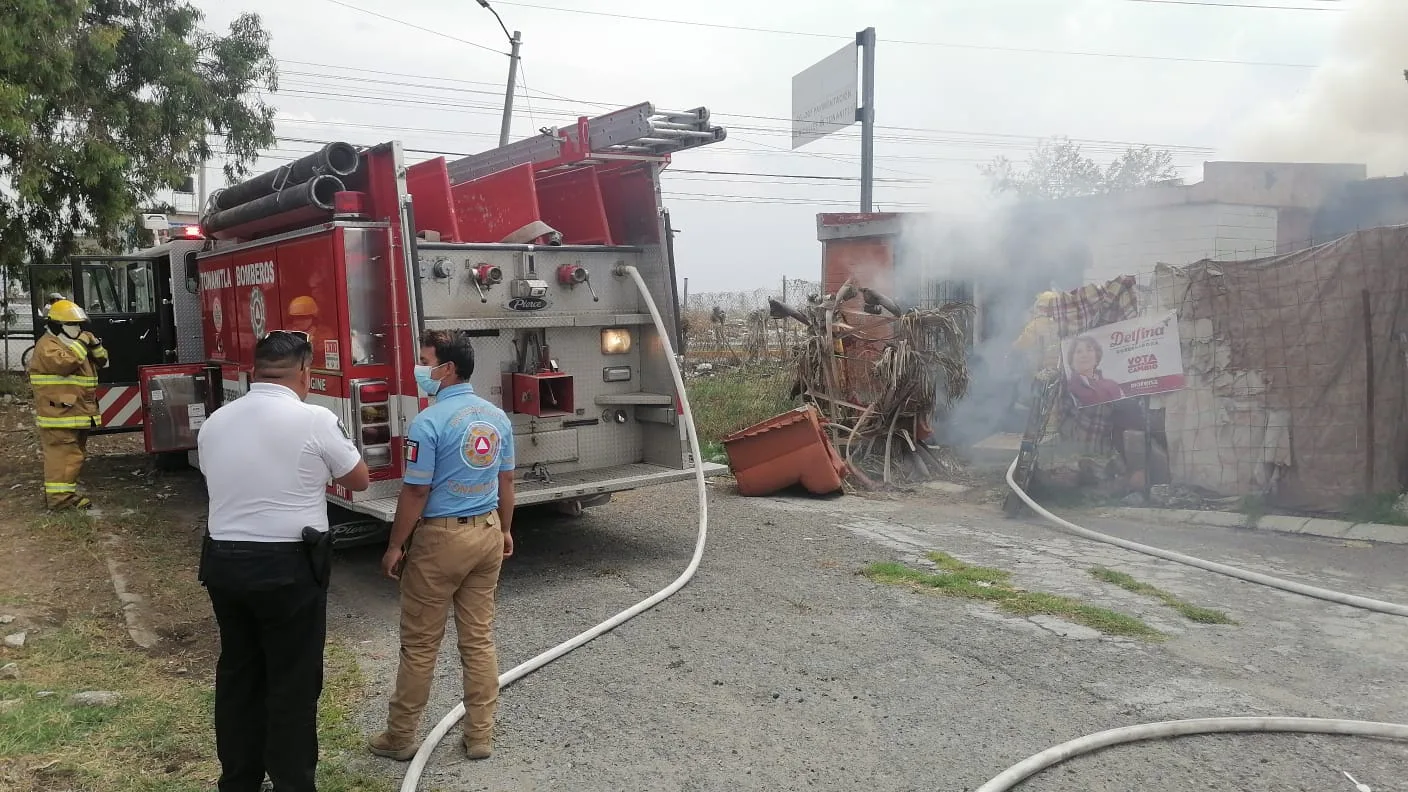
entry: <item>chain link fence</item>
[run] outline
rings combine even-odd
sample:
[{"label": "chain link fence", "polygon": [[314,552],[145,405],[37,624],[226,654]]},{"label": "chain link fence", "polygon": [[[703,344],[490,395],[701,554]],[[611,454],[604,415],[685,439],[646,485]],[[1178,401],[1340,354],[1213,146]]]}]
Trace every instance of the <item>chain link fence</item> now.
[{"label": "chain link fence", "polygon": [[690,293],[686,291],[683,310],[685,346],[683,353],[688,363],[738,365],[764,363],[781,363],[791,358],[794,348],[803,340],[804,330],[794,319],[770,319],[768,304],[770,298],[791,305],[804,305],[809,298],[821,296],[820,282],[797,278],[780,278],[778,286],[744,291]]},{"label": "chain link fence", "polygon": [[0,297],[0,371],[20,371],[23,367],[21,361],[23,351],[34,343],[35,319],[31,314],[31,303],[29,293],[22,289],[20,282],[10,279],[4,279],[3,293]]}]

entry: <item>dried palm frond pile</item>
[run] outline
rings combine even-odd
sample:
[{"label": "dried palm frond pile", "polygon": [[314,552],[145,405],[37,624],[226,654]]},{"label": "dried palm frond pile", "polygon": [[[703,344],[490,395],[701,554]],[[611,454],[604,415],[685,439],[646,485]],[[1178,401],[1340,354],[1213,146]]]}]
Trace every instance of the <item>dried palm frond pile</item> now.
[{"label": "dried palm frond pile", "polygon": [[[904,309],[883,294],[847,283],[835,294],[814,300],[801,310],[770,299],[770,311],[774,318],[791,317],[808,327],[798,354],[792,395],[816,406],[828,423],[831,439],[862,486],[919,481],[955,474],[959,466],[947,451],[927,444],[934,415],[965,395],[969,386],[964,328],[974,308],[968,303],[950,303],[934,309]],[[849,323],[840,306],[857,297],[862,297],[865,312]]]}]

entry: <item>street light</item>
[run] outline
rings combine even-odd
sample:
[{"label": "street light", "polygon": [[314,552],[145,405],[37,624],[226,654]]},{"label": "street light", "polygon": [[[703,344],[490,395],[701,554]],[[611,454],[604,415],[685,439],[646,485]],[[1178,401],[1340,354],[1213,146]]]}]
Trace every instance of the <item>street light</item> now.
[{"label": "street light", "polygon": [[500,146],[506,146],[509,141],[510,128],[521,38],[520,32],[515,30],[511,35],[497,12],[487,0],[476,0],[480,5],[491,12],[499,23],[511,45],[510,62],[500,137]]}]

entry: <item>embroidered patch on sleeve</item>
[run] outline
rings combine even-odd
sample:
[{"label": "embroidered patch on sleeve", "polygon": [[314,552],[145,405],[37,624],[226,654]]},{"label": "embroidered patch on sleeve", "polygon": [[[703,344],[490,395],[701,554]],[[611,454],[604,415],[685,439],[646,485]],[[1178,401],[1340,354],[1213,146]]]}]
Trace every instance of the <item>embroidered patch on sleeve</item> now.
[{"label": "embroidered patch on sleeve", "polygon": [[404,441],[404,454],[405,458],[408,463],[415,463],[418,459],[418,442],[413,440],[408,439]]}]

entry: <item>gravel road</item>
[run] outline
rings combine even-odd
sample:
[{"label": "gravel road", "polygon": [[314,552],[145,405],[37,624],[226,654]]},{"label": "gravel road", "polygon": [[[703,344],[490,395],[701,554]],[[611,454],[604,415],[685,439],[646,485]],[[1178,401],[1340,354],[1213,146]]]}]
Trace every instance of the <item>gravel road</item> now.
[{"label": "gravel road", "polygon": [[[928,492],[895,499],[740,498],[722,483],[711,487],[710,543],[694,582],[664,604],[503,691],[495,756],[486,762],[466,762],[455,730],[433,757],[422,790],[970,790],[1031,753],[1081,735],[1117,726],[1184,717],[1279,714],[1408,722],[1408,620],[1315,601],[1070,537],[1037,524],[1004,520],[995,510]],[[497,636],[504,670],[659,590],[685,568],[696,527],[691,483],[626,494],[580,517],[522,520],[517,553],[502,578]],[[1133,790],[1353,790],[1344,769],[1377,792],[1408,789],[1408,746],[1363,739],[1250,735],[1190,738],[1116,748],[1050,769],[1018,788],[1025,792]],[[1082,518],[1090,528],[1312,584],[1408,603],[1408,547]],[[875,583],[856,573],[873,560],[915,561],[928,549],[1012,571],[1018,586],[1072,596],[1134,615],[1173,636],[1160,644],[1108,637],[1054,620],[1013,618],[985,605]],[[361,724],[368,734],[380,728],[396,665],[395,588],[376,574],[377,550],[345,553],[333,596],[342,631],[357,637],[374,694]],[[1239,624],[1198,626],[1156,601],[1093,579],[1086,570],[1097,564],[1123,571],[1199,605],[1226,610]],[[443,653],[425,730],[455,703],[460,692],[457,660]],[[406,765],[375,760],[375,766],[400,778]]]}]

